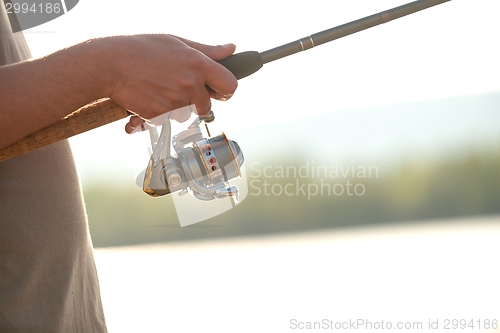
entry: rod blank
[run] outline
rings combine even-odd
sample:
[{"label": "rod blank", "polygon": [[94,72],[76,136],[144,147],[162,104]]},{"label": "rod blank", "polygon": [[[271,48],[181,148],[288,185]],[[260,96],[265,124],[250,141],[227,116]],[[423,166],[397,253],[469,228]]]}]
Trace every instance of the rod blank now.
[{"label": "rod blank", "polygon": [[370,28],[408,15],[452,0],[419,0],[376,14],[360,19],[329,29],[322,31],[301,39],[260,53],[263,64],[288,56],[295,53],[307,50],[314,47]]}]

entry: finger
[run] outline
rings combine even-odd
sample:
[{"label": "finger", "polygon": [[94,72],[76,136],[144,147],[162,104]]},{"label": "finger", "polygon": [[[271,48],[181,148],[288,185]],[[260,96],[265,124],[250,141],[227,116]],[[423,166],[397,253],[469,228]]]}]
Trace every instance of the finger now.
[{"label": "finger", "polygon": [[215,99],[223,101],[230,99],[234,93],[238,85],[238,82],[235,76],[227,69],[223,66],[214,62],[209,65],[209,69],[207,69],[205,83],[210,89],[214,91],[212,95]]},{"label": "finger", "polygon": [[128,123],[125,126],[125,131],[129,134],[130,134],[136,129],[144,124],[144,120],[141,118],[137,116],[131,116]]},{"label": "finger", "polygon": [[206,87],[209,93],[210,98],[222,101],[226,101],[232,97],[232,93],[231,95],[224,95],[212,89],[211,87],[207,86]]},{"label": "finger", "polygon": [[216,62],[207,58],[204,63],[203,68],[204,80],[211,97],[222,101],[227,100],[233,95],[238,85],[238,82],[235,76],[227,68]]},{"label": "finger", "polygon": [[204,115],[208,113],[211,109],[212,106],[209,91],[206,89],[200,89],[200,90],[196,92],[192,101],[191,104],[195,104],[196,109],[195,113],[199,115]]},{"label": "finger", "polygon": [[209,61],[207,64],[206,77],[206,85],[209,87],[210,96],[218,100],[224,101],[229,99],[234,93],[238,84],[236,79],[232,73],[226,68],[215,61],[226,58],[234,53],[236,46],[233,44],[229,44],[214,46],[194,42],[180,37],[174,36],[189,46],[199,51],[214,61]]}]

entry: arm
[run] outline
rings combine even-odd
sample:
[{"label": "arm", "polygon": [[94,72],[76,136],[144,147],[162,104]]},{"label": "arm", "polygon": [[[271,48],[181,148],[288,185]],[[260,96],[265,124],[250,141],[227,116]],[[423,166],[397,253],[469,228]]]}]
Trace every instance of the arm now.
[{"label": "arm", "polygon": [[[169,35],[141,35],[112,37],[92,40],[57,52],[42,58],[0,67],[0,147],[4,147],[31,133],[52,124],[83,105],[103,97],[108,97],[123,107],[132,111],[144,119],[151,119],[161,114],[194,103],[200,115],[207,113],[211,107],[210,97],[223,100],[230,98],[237,86],[236,78],[226,68],[212,60],[220,60],[232,54],[235,48],[232,44],[214,47],[204,45]],[[141,119],[135,116],[131,121],[137,123]],[[129,122],[126,130],[130,132],[132,127]]]}]

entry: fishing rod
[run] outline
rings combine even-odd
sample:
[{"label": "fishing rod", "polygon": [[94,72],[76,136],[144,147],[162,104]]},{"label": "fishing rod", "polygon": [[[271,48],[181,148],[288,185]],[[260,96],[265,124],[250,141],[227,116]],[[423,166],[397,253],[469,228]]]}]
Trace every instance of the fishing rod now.
[{"label": "fishing rod", "polygon": [[[265,64],[282,58],[367,29],[414,13],[446,2],[451,0],[419,0],[369,16],[323,31],[298,40],[263,52],[249,51],[236,54],[224,59],[219,62],[231,71],[238,80],[256,72]],[[25,137],[13,144],[0,150],[0,162],[70,137],[127,117],[133,114],[109,99],[103,99],[89,104],[75,111],[58,122]]]}]

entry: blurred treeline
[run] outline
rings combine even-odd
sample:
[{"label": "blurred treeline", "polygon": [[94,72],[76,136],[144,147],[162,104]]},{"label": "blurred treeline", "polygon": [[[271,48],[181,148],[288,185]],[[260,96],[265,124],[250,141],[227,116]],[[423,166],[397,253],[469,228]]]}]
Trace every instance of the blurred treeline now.
[{"label": "blurred treeline", "polygon": [[[113,184],[85,184],[84,192],[94,246],[98,247],[219,237],[302,231],[314,229],[348,227],[373,224],[390,223],[462,216],[500,213],[500,152],[493,150],[472,153],[458,157],[426,163],[411,161],[389,168],[380,168],[378,178],[363,179],[359,178],[353,179],[352,183],[363,183],[367,192],[361,196],[314,195],[309,199],[303,195],[256,195],[256,190],[249,186],[249,195],[240,205],[223,214],[197,224],[182,228],[177,221],[172,200],[168,198],[150,198],[137,187],[113,189]],[[273,184],[295,184],[297,179],[266,179]],[[264,179],[256,178],[256,172],[247,168],[248,179],[261,181],[260,189]],[[267,161],[267,165],[292,165],[283,161]],[[346,179],[324,179],[332,183],[345,183]],[[316,179],[299,179],[301,183],[310,182],[319,183]]]}]

